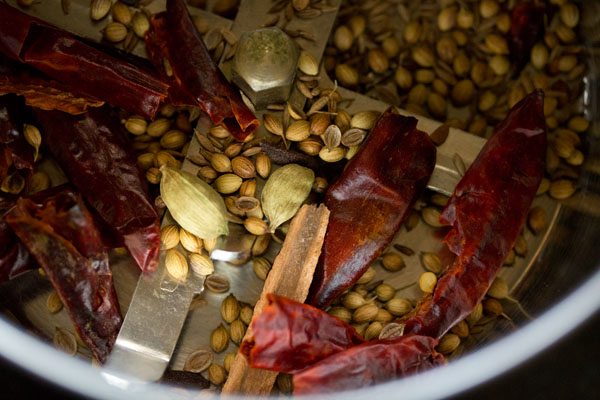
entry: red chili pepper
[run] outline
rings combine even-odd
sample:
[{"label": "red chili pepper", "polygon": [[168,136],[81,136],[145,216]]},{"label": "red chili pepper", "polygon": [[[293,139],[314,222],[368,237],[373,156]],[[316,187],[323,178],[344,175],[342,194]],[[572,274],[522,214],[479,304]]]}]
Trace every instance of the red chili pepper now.
[{"label": "red chili pepper", "polygon": [[[319,349],[327,348],[322,335],[313,341],[315,330],[326,324],[331,317],[306,305],[296,304],[286,305],[293,313],[281,307],[266,308],[268,314],[258,316],[252,326],[254,334],[252,345],[264,335],[265,341],[245,352],[252,366],[294,372],[294,394],[322,393],[371,385],[443,364],[444,357],[435,352],[436,341],[457,322],[464,318],[484,296],[521,231],[529,208],[543,176],[546,147],[545,121],[543,111],[543,92],[537,91],[528,96],[513,108],[506,119],[496,128],[495,132],[457,186],[441,217],[442,222],[453,225],[445,239],[451,251],[457,255],[455,262],[440,279],[432,297],[425,299],[405,322],[404,336],[391,340],[367,342],[332,354],[311,365],[315,357],[293,358],[300,348],[306,354],[318,354]],[[303,315],[309,315],[309,322],[305,322]]]},{"label": "red chili pepper", "polygon": [[396,339],[371,341],[348,349],[330,356],[293,376],[294,395],[318,394],[359,388],[389,381],[393,379],[426,370],[445,363],[443,356],[435,351],[437,340],[430,337],[415,335],[407,335]]},{"label": "red chili pepper", "polygon": [[40,202],[24,198],[18,200],[15,206],[5,216],[6,221],[42,267],[59,295],[81,338],[99,361],[104,362],[112,348],[122,321],[106,252],[91,215],[80,196],[66,188]]},{"label": "red chili pepper", "polygon": [[125,134],[118,118],[106,108],[92,110],[85,114],[74,116],[56,111],[48,111],[34,110],[45,136],[45,142],[53,156],[69,178],[112,231],[129,250],[135,260],[143,271],[153,271],[157,268],[160,242],[159,218],[146,192],[146,185],[125,139]]},{"label": "red chili pepper", "polygon": [[366,342],[358,335],[353,327],[319,309],[269,293],[268,298],[269,303],[258,316],[253,319],[250,329],[252,336],[243,341],[239,351],[248,358],[249,364],[253,367],[294,374],[294,394],[320,393],[355,388],[387,381],[402,376],[430,368],[443,363],[445,359],[434,350],[438,340],[433,338],[414,335],[405,336],[395,339]]},{"label": "red chili pepper", "polygon": [[[24,107],[22,99],[12,95],[0,96],[0,182],[16,170],[25,170],[27,175],[33,168],[33,149],[25,140],[23,134],[23,113]],[[1,217],[16,203],[16,197],[3,193],[0,196],[0,283],[9,280],[33,268],[37,268],[35,261],[31,259],[30,254]],[[3,72],[0,65],[0,74]]]},{"label": "red chili pepper", "polygon": [[0,196],[0,282],[4,282],[14,278],[19,275],[32,269],[38,268],[38,266],[23,243],[19,241],[13,231],[4,220],[4,216],[7,211],[14,206],[17,198],[9,198],[6,196]]},{"label": "red chili pepper", "polygon": [[80,114],[87,111],[88,107],[101,107],[105,102],[94,99],[83,97],[70,93],[65,86],[55,81],[51,80],[40,72],[20,62],[11,60],[0,53],[0,95],[9,94],[14,94],[25,98],[25,104],[37,108],[48,110],[58,110],[74,114]]},{"label": "red chili pepper", "polygon": [[243,340],[239,351],[247,357],[252,367],[288,373],[295,373],[333,354],[364,342],[352,326],[316,308],[273,294],[267,294],[268,304],[258,316],[254,318],[251,324],[252,337]]},{"label": "red chili pepper", "polygon": [[0,96],[0,182],[14,170],[24,170],[27,175],[33,169],[34,159],[34,153],[33,149],[26,141],[23,134],[23,113],[24,105],[22,99],[11,95],[9,96]]},{"label": "red chili pepper", "polygon": [[510,56],[517,67],[517,71],[520,71],[528,61],[534,44],[542,38],[544,30],[544,26],[545,8],[543,4],[537,4],[532,1],[522,2],[516,5],[511,12],[511,23],[508,37],[510,50]]},{"label": "red chili pepper", "polygon": [[74,92],[104,100],[113,105],[148,118],[153,118],[167,94],[168,86],[150,73],[144,71],[138,67],[110,55],[84,43],[66,32],[49,27],[34,26],[28,37],[28,46],[23,57],[26,64],[30,65],[71,88]]},{"label": "red chili pepper", "polygon": [[415,201],[424,189],[434,169],[436,150],[428,136],[416,128],[417,119],[394,114],[388,109],[378,121],[359,152],[351,160],[337,182],[331,186],[326,195],[325,203],[331,213],[319,264],[317,268],[307,303],[323,308],[353,284],[389,244],[400,227]]},{"label": "red chili pepper", "polygon": [[[53,90],[43,90],[58,100],[60,92],[69,92],[80,96],[103,100],[113,105],[148,118],[153,118],[162,102],[167,96],[168,85],[148,71],[122,57],[117,57],[87,44],[82,40],[66,32],[19,11],[0,1],[0,51],[9,57],[26,63],[61,83],[65,90],[55,85],[49,85]],[[30,90],[45,84],[18,80],[14,82],[0,83],[0,93],[9,90],[20,94],[24,91],[35,99]],[[53,108],[47,105],[43,109]],[[27,84],[34,85],[31,89]],[[11,83],[16,86],[11,88]],[[40,104],[39,100],[34,105]]]},{"label": "red chili pepper", "polygon": [[171,90],[172,100],[185,104],[198,106],[209,116],[214,124],[223,124],[237,140],[243,140],[259,127],[259,121],[243,102],[239,93],[225,78],[222,73],[212,60],[201,38],[198,34],[183,0],[167,0],[167,11],[153,17],[151,23],[151,29],[145,38],[149,57],[160,71],[164,71],[164,58],[168,61],[173,71],[172,86],[175,90]]},{"label": "red chili pepper", "polygon": [[405,323],[405,332],[440,338],[454,325],[469,314],[486,293],[521,231],[529,209],[543,176],[546,153],[546,130],[543,109],[543,91],[537,91],[532,93],[512,108],[505,120],[497,126],[494,133],[459,183],[442,214],[440,220],[453,226],[444,239],[450,250],[458,256],[453,264],[439,280],[432,296],[423,301],[412,316]]}]

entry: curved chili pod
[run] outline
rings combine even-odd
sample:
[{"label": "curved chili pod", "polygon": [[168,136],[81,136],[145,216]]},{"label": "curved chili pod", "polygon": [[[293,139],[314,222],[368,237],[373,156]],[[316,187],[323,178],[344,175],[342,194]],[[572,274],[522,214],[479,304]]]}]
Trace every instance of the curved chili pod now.
[{"label": "curved chili pod", "polygon": [[83,97],[75,95],[67,90],[65,86],[44,76],[39,72],[28,66],[8,59],[0,53],[0,95],[9,94],[14,94],[25,98],[25,103],[30,106],[46,110],[59,110],[73,114],[80,114],[86,111],[90,107],[99,107],[103,105],[103,101]]},{"label": "curved chili pod", "polygon": [[7,223],[4,220],[4,214],[14,206],[16,199],[0,195],[0,282],[8,281],[25,272],[38,267],[36,263],[25,246],[19,240]]},{"label": "curved chili pod", "polygon": [[[0,1],[0,52],[10,58],[24,62],[63,84],[65,89],[49,83],[53,90],[43,90],[41,94],[48,94],[58,103],[81,97],[90,97],[104,101],[134,113],[153,119],[162,101],[167,97],[168,85],[148,71],[131,62],[124,57],[117,57],[87,44],[83,40],[24,13]],[[27,95],[36,106],[41,103],[44,109],[51,109],[47,102],[46,96],[35,96],[36,86],[44,86],[44,84],[16,81],[16,87],[11,87],[10,82],[5,82],[4,89],[0,84],[0,91],[9,91]],[[71,112],[64,105],[59,109]]]},{"label": "curved chili pod", "polygon": [[34,163],[34,153],[33,149],[26,141],[23,134],[23,117],[24,103],[21,98],[10,95],[5,96],[0,96],[0,182],[8,175],[10,169],[32,171]]},{"label": "curved chili pod", "polygon": [[544,29],[545,8],[543,4],[531,1],[517,3],[511,12],[511,21],[510,30],[508,35],[510,51],[510,56],[517,67],[517,71],[521,70],[529,60],[531,50],[536,42],[542,38]]},{"label": "curved chili pod", "polygon": [[[18,197],[13,195],[0,194],[0,282],[8,281],[23,273],[39,268],[39,266],[26,247],[18,238],[4,219],[5,214],[15,205]],[[26,197],[37,204],[43,204],[51,197],[65,190],[65,186],[58,186],[34,194]]]},{"label": "curved chili pod", "polygon": [[258,316],[254,318],[251,324],[253,336],[244,340],[240,347],[240,352],[247,357],[252,367],[288,373],[294,373],[301,370],[330,355],[364,342],[352,326],[316,308],[273,294],[267,294],[269,303]]},{"label": "curved chili pod", "polygon": [[436,152],[435,147],[427,135],[416,128],[417,119],[394,114],[388,109],[378,121],[359,152],[351,159],[338,181],[331,186],[326,195],[325,203],[331,213],[320,261],[316,271],[307,303],[323,308],[354,283],[392,240],[415,201],[424,189],[434,169]]},{"label": "curved chili pod", "polygon": [[113,105],[148,118],[153,118],[167,94],[168,86],[163,82],[151,74],[123,60],[117,58],[86,44],[68,33],[51,27],[45,27],[34,25],[30,31],[27,40],[28,46],[22,56],[25,63],[43,72],[50,77],[59,81],[76,93],[104,100]]},{"label": "curved chili pod", "polygon": [[19,199],[14,207],[5,216],[6,221],[43,268],[60,297],[81,338],[100,362],[105,361],[113,345],[122,322],[107,255],[91,215],[80,196],[69,189],[65,189],[39,203],[31,199]]},{"label": "curved chili pod", "polygon": [[168,60],[173,72],[172,86],[177,88],[176,92],[171,91],[175,101],[190,105],[197,105],[209,116],[214,124],[223,124],[237,140],[243,140],[259,126],[259,121],[243,102],[239,92],[235,90],[212,60],[201,38],[198,34],[183,0],[167,0],[167,11],[153,17],[151,23],[152,27],[146,37],[146,44],[150,58],[159,70],[164,70],[164,59]]},{"label": "curved chili pod", "polygon": [[108,109],[94,109],[83,115],[73,116],[62,112],[35,110],[35,115],[40,123],[46,138],[46,144],[56,160],[70,180],[78,189],[101,218],[128,249],[137,263],[143,271],[153,271],[157,268],[160,242],[159,218],[146,192],[145,182],[125,139],[125,134],[117,116],[113,115]]},{"label": "curved chili pod", "polygon": [[486,293],[521,231],[529,209],[543,176],[546,153],[546,130],[543,109],[543,92],[538,90],[532,93],[512,108],[504,121],[497,126],[494,133],[459,183],[442,214],[440,220],[453,226],[444,239],[450,250],[457,255],[455,261],[439,280],[432,297],[426,298],[417,308],[416,313],[405,322],[405,333],[413,333],[438,338],[445,334],[451,327],[469,314]]},{"label": "curved chili pod", "polygon": [[414,335],[409,335],[391,340],[380,340],[367,342],[335,354],[294,375],[293,380],[294,394],[317,394],[354,389],[377,384],[422,371],[444,364],[444,357],[435,351],[437,340],[430,337]]}]

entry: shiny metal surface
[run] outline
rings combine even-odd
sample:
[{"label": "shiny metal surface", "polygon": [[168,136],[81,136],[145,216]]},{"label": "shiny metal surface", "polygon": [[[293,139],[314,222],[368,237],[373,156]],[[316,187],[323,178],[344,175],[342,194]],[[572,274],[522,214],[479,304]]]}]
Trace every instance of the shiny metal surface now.
[{"label": "shiny metal surface", "polygon": [[[152,274],[140,274],[135,290],[114,347],[103,369],[103,374],[109,382],[121,384],[131,379],[142,381],[156,381],[161,378],[170,361],[194,296],[203,292],[205,277],[196,275],[190,270],[185,282],[176,281],[167,272],[164,263],[166,253],[162,252],[158,270]],[[220,238],[216,248],[211,254],[212,259],[233,262],[250,258],[253,239],[240,226],[232,224],[229,235],[225,238]],[[168,214],[163,220],[163,225],[173,223]]]}]

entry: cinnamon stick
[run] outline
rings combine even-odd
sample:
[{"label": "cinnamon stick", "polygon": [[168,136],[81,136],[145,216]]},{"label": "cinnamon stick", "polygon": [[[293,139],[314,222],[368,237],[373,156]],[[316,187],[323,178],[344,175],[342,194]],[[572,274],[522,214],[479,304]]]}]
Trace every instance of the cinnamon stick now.
[{"label": "cinnamon stick", "polygon": [[[329,218],[329,210],[323,205],[304,205],[293,219],[282,248],[275,260],[254,310],[254,316],[258,315],[267,304],[266,294],[273,293],[300,302],[304,302],[307,296],[321,251]],[[222,390],[222,394],[240,393],[257,396],[269,396],[277,376],[277,372],[251,368],[243,355],[238,353],[232,366],[227,380]],[[253,335],[249,326],[245,338]]]}]

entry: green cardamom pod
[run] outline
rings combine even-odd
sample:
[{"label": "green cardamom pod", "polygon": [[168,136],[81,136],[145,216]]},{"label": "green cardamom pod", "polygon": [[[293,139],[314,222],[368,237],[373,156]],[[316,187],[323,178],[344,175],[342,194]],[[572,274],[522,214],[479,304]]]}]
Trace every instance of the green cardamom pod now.
[{"label": "green cardamom pod", "polygon": [[269,222],[269,229],[272,233],[282,224],[293,217],[310,193],[315,177],[314,172],[310,169],[301,166],[296,164],[289,164],[280,168],[273,172],[267,181],[262,191],[261,200],[263,211]]},{"label": "green cardamom pod", "polygon": [[223,198],[210,186],[199,178],[187,172],[174,169],[165,165],[160,169],[162,176],[160,183],[161,197],[172,216],[179,225],[187,231],[203,239],[214,239],[221,235],[228,235],[227,210]]}]

